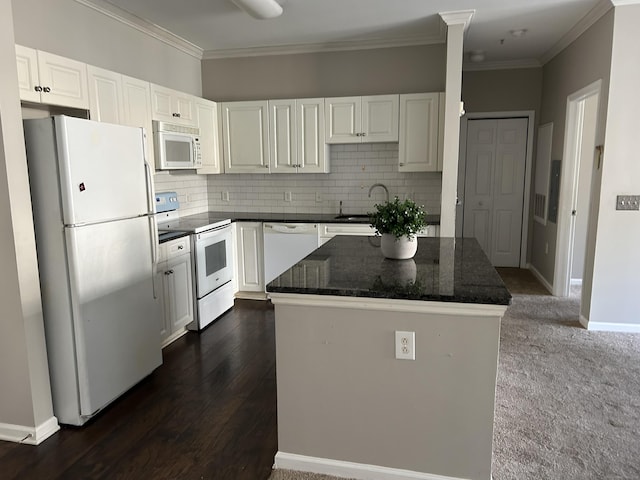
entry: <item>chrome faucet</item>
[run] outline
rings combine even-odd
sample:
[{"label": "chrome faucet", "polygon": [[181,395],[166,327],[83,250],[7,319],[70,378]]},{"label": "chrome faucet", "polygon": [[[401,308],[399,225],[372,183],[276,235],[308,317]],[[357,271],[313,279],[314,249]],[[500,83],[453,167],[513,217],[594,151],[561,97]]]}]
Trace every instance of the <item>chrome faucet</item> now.
[{"label": "chrome faucet", "polygon": [[375,187],[380,187],[384,189],[386,196],[386,200],[388,203],[389,199],[389,193],[388,189],[385,185],[380,183],[376,183],[371,186],[368,193],[368,197],[370,198],[372,192]]}]

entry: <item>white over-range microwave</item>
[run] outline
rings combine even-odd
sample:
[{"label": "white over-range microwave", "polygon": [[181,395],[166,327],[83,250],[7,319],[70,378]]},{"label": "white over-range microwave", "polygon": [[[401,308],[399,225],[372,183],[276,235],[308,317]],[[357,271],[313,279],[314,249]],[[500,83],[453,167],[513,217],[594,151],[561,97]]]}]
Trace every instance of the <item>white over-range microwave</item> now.
[{"label": "white over-range microwave", "polygon": [[199,129],[195,127],[183,126],[160,121],[153,121],[153,131],[156,162],[156,168],[161,170],[176,169],[194,169],[202,166],[202,161],[199,137]]}]

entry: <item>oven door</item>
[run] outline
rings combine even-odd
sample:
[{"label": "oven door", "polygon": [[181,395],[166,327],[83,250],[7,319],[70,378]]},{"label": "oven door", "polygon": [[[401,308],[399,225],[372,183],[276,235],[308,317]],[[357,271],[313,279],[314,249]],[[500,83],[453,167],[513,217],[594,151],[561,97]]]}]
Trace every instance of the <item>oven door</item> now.
[{"label": "oven door", "polygon": [[233,276],[232,241],[231,227],[228,225],[223,227],[201,233],[195,234],[196,291],[198,300],[219,287],[232,280]]}]

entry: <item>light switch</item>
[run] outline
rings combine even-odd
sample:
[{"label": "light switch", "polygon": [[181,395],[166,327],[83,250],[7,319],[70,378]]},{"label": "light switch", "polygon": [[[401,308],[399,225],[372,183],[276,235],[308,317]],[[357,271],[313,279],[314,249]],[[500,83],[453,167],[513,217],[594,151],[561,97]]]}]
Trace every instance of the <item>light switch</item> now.
[{"label": "light switch", "polygon": [[616,210],[640,210],[640,195],[618,195],[616,203]]}]

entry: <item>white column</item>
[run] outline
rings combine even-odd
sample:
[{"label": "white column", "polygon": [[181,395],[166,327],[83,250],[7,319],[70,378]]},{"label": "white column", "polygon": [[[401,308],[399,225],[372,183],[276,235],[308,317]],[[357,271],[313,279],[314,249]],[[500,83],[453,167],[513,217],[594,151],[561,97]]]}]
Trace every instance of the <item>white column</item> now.
[{"label": "white column", "polygon": [[448,12],[440,13],[441,18],[447,26],[447,53],[445,103],[444,114],[444,133],[441,208],[440,237],[455,237],[455,225],[457,190],[460,125],[460,109],[462,78],[463,48],[463,37],[474,13],[473,9],[466,11]]}]

